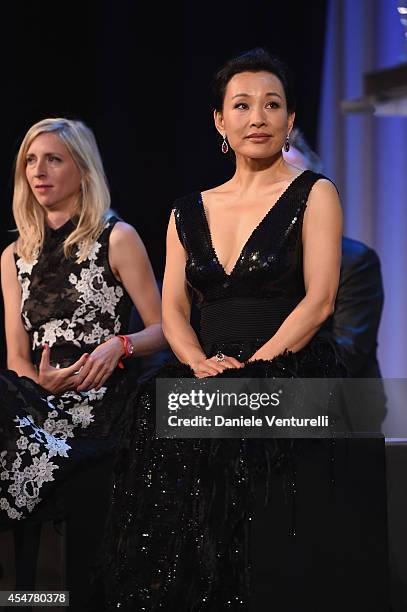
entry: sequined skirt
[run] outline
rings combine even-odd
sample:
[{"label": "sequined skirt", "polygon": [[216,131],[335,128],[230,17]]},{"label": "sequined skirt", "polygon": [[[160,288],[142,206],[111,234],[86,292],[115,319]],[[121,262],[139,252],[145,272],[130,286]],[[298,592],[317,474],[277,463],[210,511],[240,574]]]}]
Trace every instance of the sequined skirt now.
[{"label": "sequined skirt", "polygon": [[[159,439],[155,437],[155,378],[144,384],[129,400],[122,423],[123,442],[116,466],[113,499],[100,569],[95,579],[95,591],[104,591],[103,601],[98,600],[92,609],[136,611],[218,612],[225,610],[248,610],[250,605],[250,527],[253,516],[254,493],[260,479],[268,496],[267,482],[273,470],[285,470],[290,463],[294,448],[291,441],[271,439],[259,441],[240,439]],[[336,376],[340,372],[331,344],[316,338],[304,349],[295,354],[287,354],[273,360],[248,363],[244,368],[226,371],[223,376],[263,377]],[[243,360],[255,351],[261,339],[249,343],[218,343],[204,347],[208,355],[219,350]],[[156,377],[193,377],[190,367],[177,362],[163,366]]]}]

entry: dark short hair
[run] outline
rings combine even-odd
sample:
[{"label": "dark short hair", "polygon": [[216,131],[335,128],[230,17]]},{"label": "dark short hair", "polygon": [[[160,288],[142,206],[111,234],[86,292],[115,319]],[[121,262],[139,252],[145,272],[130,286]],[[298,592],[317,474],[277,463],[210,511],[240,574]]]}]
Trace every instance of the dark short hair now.
[{"label": "dark short hair", "polygon": [[284,62],[276,56],[272,55],[264,48],[257,47],[228,60],[217,72],[214,77],[212,85],[213,95],[213,101],[215,110],[222,111],[226,88],[229,82],[233,76],[242,72],[259,72],[263,71],[272,73],[281,81],[285,94],[288,112],[294,112],[296,104],[294,87],[291,74],[288,68]]}]

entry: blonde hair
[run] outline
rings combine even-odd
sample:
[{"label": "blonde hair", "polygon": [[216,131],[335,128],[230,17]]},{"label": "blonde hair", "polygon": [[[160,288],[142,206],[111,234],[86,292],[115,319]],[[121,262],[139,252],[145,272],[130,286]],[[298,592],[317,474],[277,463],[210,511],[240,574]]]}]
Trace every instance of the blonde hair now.
[{"label": "blonde hair", "polygon": [[45,216],[43,208],[37,202],[26,179],[26,154],[33,140],[42,133],[55,133],[65,145],[77,165],[81,175],[81,189],[78,201],[78,222],[75,228],[65,239],[63,247],[65,257],[72,255],[74,248],[78,246],[77,259],[78,263],[86,259],[93,242],[98,238],[104,228],[110,203],[110,194],[101,158],[93,132],[81,121],[62,118],[47,118],[33,125],[25,135],[16,158],[13,203],[13,212],[19,235],[16,248],[18,256],[30,262],[37,258],[43,246],[45,229]]}]

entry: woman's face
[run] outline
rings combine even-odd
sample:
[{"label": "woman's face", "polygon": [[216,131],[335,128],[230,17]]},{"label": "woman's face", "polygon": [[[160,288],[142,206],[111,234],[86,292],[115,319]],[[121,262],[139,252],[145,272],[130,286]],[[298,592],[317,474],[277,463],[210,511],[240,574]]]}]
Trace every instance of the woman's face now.
[{"label": "woman's face", "polygon": [[274,156],[281,151],[287,135],[292,129],[295,113],[288,113],[284,89],[279,78],[272,73],[264,72],[244,72],[234,75],[227,84],[222,112],[215,111],[215,125],[222,136],[226,134],[229,144],[236,154],[255,159],[262,159]]},{"label": "woman's face", "polygon": [[73,210],[76,205],[81,185],[81,174],[73,158],[65,145],[55,133],[42,133],[33,140],[26,154],[26,177],[35,198],[44,209],[51,211]]}]

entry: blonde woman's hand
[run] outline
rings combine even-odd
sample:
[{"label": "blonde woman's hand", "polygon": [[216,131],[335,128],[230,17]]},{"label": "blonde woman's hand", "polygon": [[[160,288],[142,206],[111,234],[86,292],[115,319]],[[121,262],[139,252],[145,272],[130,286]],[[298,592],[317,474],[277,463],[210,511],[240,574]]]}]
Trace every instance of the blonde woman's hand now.
[{"label": "blonde woman's hand", "polygon": [[84,367],[82,368],[77,377],[77,382],[76,391],[86,391],[92,389],[99,390],[114,371],[117,366],[119,360],[123,355],[123,344],[119,338],[113,337],[98,346],[89,356]]},{"label": "blonde woman's hand", "polygon": [[232,357],[221,354],[224,356],[220,361],[216,355],[210,358],[198,360],[190,364],[197,378],[202,378],[215,376],[227,369],[240,368],[244,367],[244,364]]},{"label": "blonde woman's hand", "polygon": [[53,367],[50,363],[50,349],[48,345],[44,345],[39,367],[38,382],[41,386],[53,395],[58,395],[62,394],[66,391],[75,389],[77,384],[78,375],[77,372],[83,368],[88,358],[88,354],[86,353],[81,356],[77,361],[70,366],[65,368],[59,368]]}]

